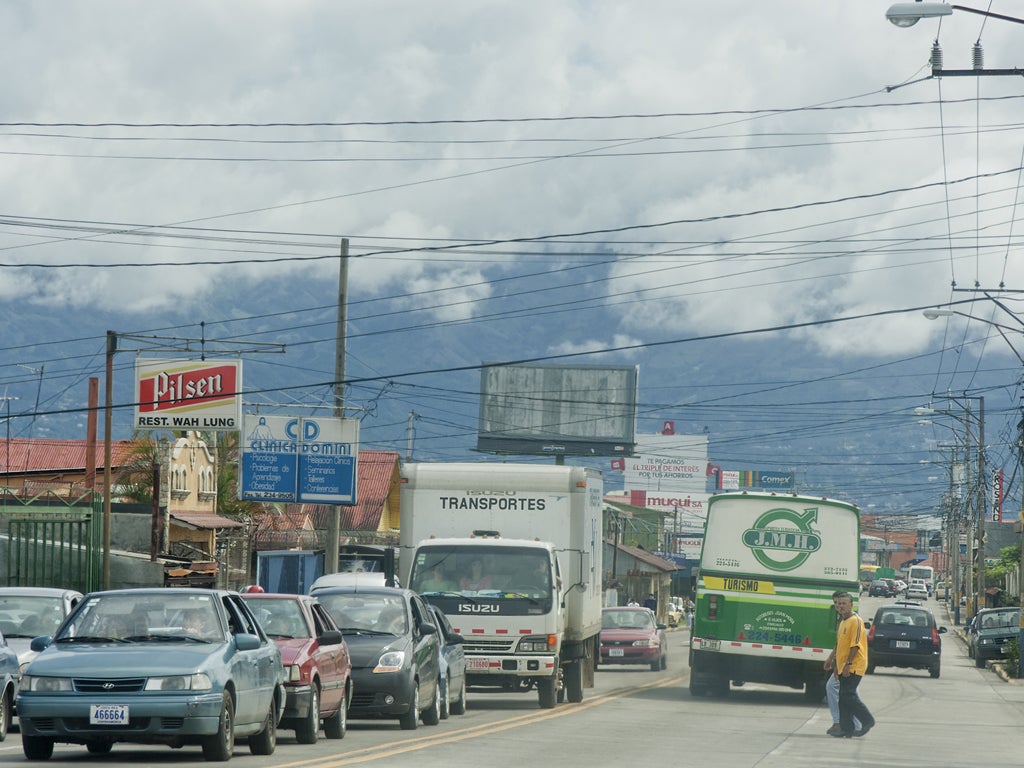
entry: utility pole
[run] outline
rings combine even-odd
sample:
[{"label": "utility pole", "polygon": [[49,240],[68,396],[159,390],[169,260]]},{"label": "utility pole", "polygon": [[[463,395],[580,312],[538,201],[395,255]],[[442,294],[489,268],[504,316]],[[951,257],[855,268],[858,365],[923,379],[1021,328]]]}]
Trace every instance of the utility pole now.
[{"label": "utility pole", "polygon": [[[338,299],[336,327],[336,348],[334,394],[334,417],[341,419],[344,415],[344,391],[347,321],[347,296],[349,241],[346,237],[341,242],[339,266]],[[325,553],[325,570],[328,574],[337,572],[339,565],[340,523],[341,506],[336,504],[330,515]]]},{"label": "utility pole", "polygon": [[984,607],[986,602],[985,532],[987,517],[987,474],[985,466],[984,405],[984,396],[979,396],[978,422],[977,493],[978,526],[977,531],[977,546],[978,552],[977,575],[977,600],[976,611]]}]

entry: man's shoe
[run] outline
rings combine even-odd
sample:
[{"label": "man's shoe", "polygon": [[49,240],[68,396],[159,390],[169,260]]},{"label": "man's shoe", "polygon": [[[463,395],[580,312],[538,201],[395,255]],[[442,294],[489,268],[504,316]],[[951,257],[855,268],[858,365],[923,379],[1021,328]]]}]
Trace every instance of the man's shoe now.
[{"label": "man's shoe", "polygon": [[840,729],[833,733],[832,733],[830,728],[830,733],[833,737],[842,738],[851,738],[854,734],[846,732]]},{"label": "man's shoe", "polygon": [[826,731],[827,735],[832,736],[840,736],[844,733],[839,723],[835,723]]},{"label": "man's shoe", "polygon": [[855,731],[852,735],[854,737],[862,737],[866,735],[873,728],[874,724],[873,722],[870,724],[862,725],[861,729]]}]

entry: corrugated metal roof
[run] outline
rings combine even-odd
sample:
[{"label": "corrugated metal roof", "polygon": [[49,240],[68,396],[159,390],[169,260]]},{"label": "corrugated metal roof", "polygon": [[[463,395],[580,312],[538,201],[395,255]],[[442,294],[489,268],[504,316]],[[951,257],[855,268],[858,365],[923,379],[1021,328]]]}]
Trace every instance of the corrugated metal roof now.
[{"label": "corrugated metal roof", "polygon": [[210,513],[192,512],[171,512],[170,517],[195,528],[203,530],[216,529],[243,528],[245,523],[226,517]]},{"label": "corrugated metal roof", "polygon": [[[41,473],[59,471],[84,471],[86,467],[86,453],[87,441],[65,439],[13,438],[8,441],[0,439],[0,471],[14,473]],[[112,441],[111,463],[114,468],[129,463],[132,441]],[[104,466],[104,445],[101,440],[95,443],[96,470],[102,470]]]}]

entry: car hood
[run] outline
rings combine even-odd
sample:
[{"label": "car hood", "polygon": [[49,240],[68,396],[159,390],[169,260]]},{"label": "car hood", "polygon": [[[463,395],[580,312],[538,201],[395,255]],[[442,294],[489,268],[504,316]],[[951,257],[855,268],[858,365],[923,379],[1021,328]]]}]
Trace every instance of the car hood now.
[{"label": "car hood", "polygon": [[204,666],[209,658],[214,657],[222,659],[229,654],[226,644],[155,644],[151,643],[83,644],[52,645],[37,656],[29,665],[27,674],[66,677],[155,676],[190,673]]},{"label": "car hood", "polygon": [[353,668],[368,667],[375,667],[382,654],[389,651],[409,651],[411,647],[411,639],[404,637],[397,637],[393,635],[353,634],[345,633],[345,639],[348,646],[351,664]]},{"label": "car hood", "polygon": [[275,640],[281,654],[283,664],[288,665],[294,662],[296,658],[310,655],[313,651],[314,641],[310,638],[281,638]]}]

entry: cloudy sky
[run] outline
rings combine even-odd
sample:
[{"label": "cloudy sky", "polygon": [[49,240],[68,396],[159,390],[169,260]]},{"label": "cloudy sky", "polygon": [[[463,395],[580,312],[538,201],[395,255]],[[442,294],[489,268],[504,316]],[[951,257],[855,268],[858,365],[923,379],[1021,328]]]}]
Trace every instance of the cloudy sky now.
[{"label": "cloudy sky", "polygon": [[[404,312],[418,324],[472,322],[499,311],[549,313],[582,300],[572,321],[550,320],[528,345],[517,339],[465,358],[502,359],[621,348],[613,362],[648,365],[651,344],[679,338],[757,336],[840,372],[926,357],[933,390],[974,394],[976,372],[990,370],[1012,404],[1019,360],[993,325],[955,318],[927,322],[920,309],[960,301],[957,310],[1017,329],[1021,304],[1012,292],[1000,294],[1002,307],[968,289],[1024,288],[1024,266],[1016,253],[1023,139],[1021,78],[930,77],[928,57],[937,38],[948,69],[970,69],[973,43],[982,41],[985,67],[1014,67],[1024,28],[962,12],[901,30],[885,21],[886,2],[488,2],[9,2],[0,6],[4,77],[0,85],[0,310],[20,318],[61,318],[69,340],[86,316],[133,330],[201,305],[211,321],[308,306],[274,289],[336,282],[338,240],[350,238],[350,294],[367,312]],[[0,364],[23,367],[0,382],[26,403],[34,396],[25,367],[57,369],[59,358],[7,348]],[[436,357],[404,361],[362,360],[366,373],[430,369]],[[228,285],[261,297],[248,306],[226,306],[218,294]],[[1024,3],[994,0],[991,11],[1024,15]],[[662,401],[680,402],[694,395],[676,391]]]}]

